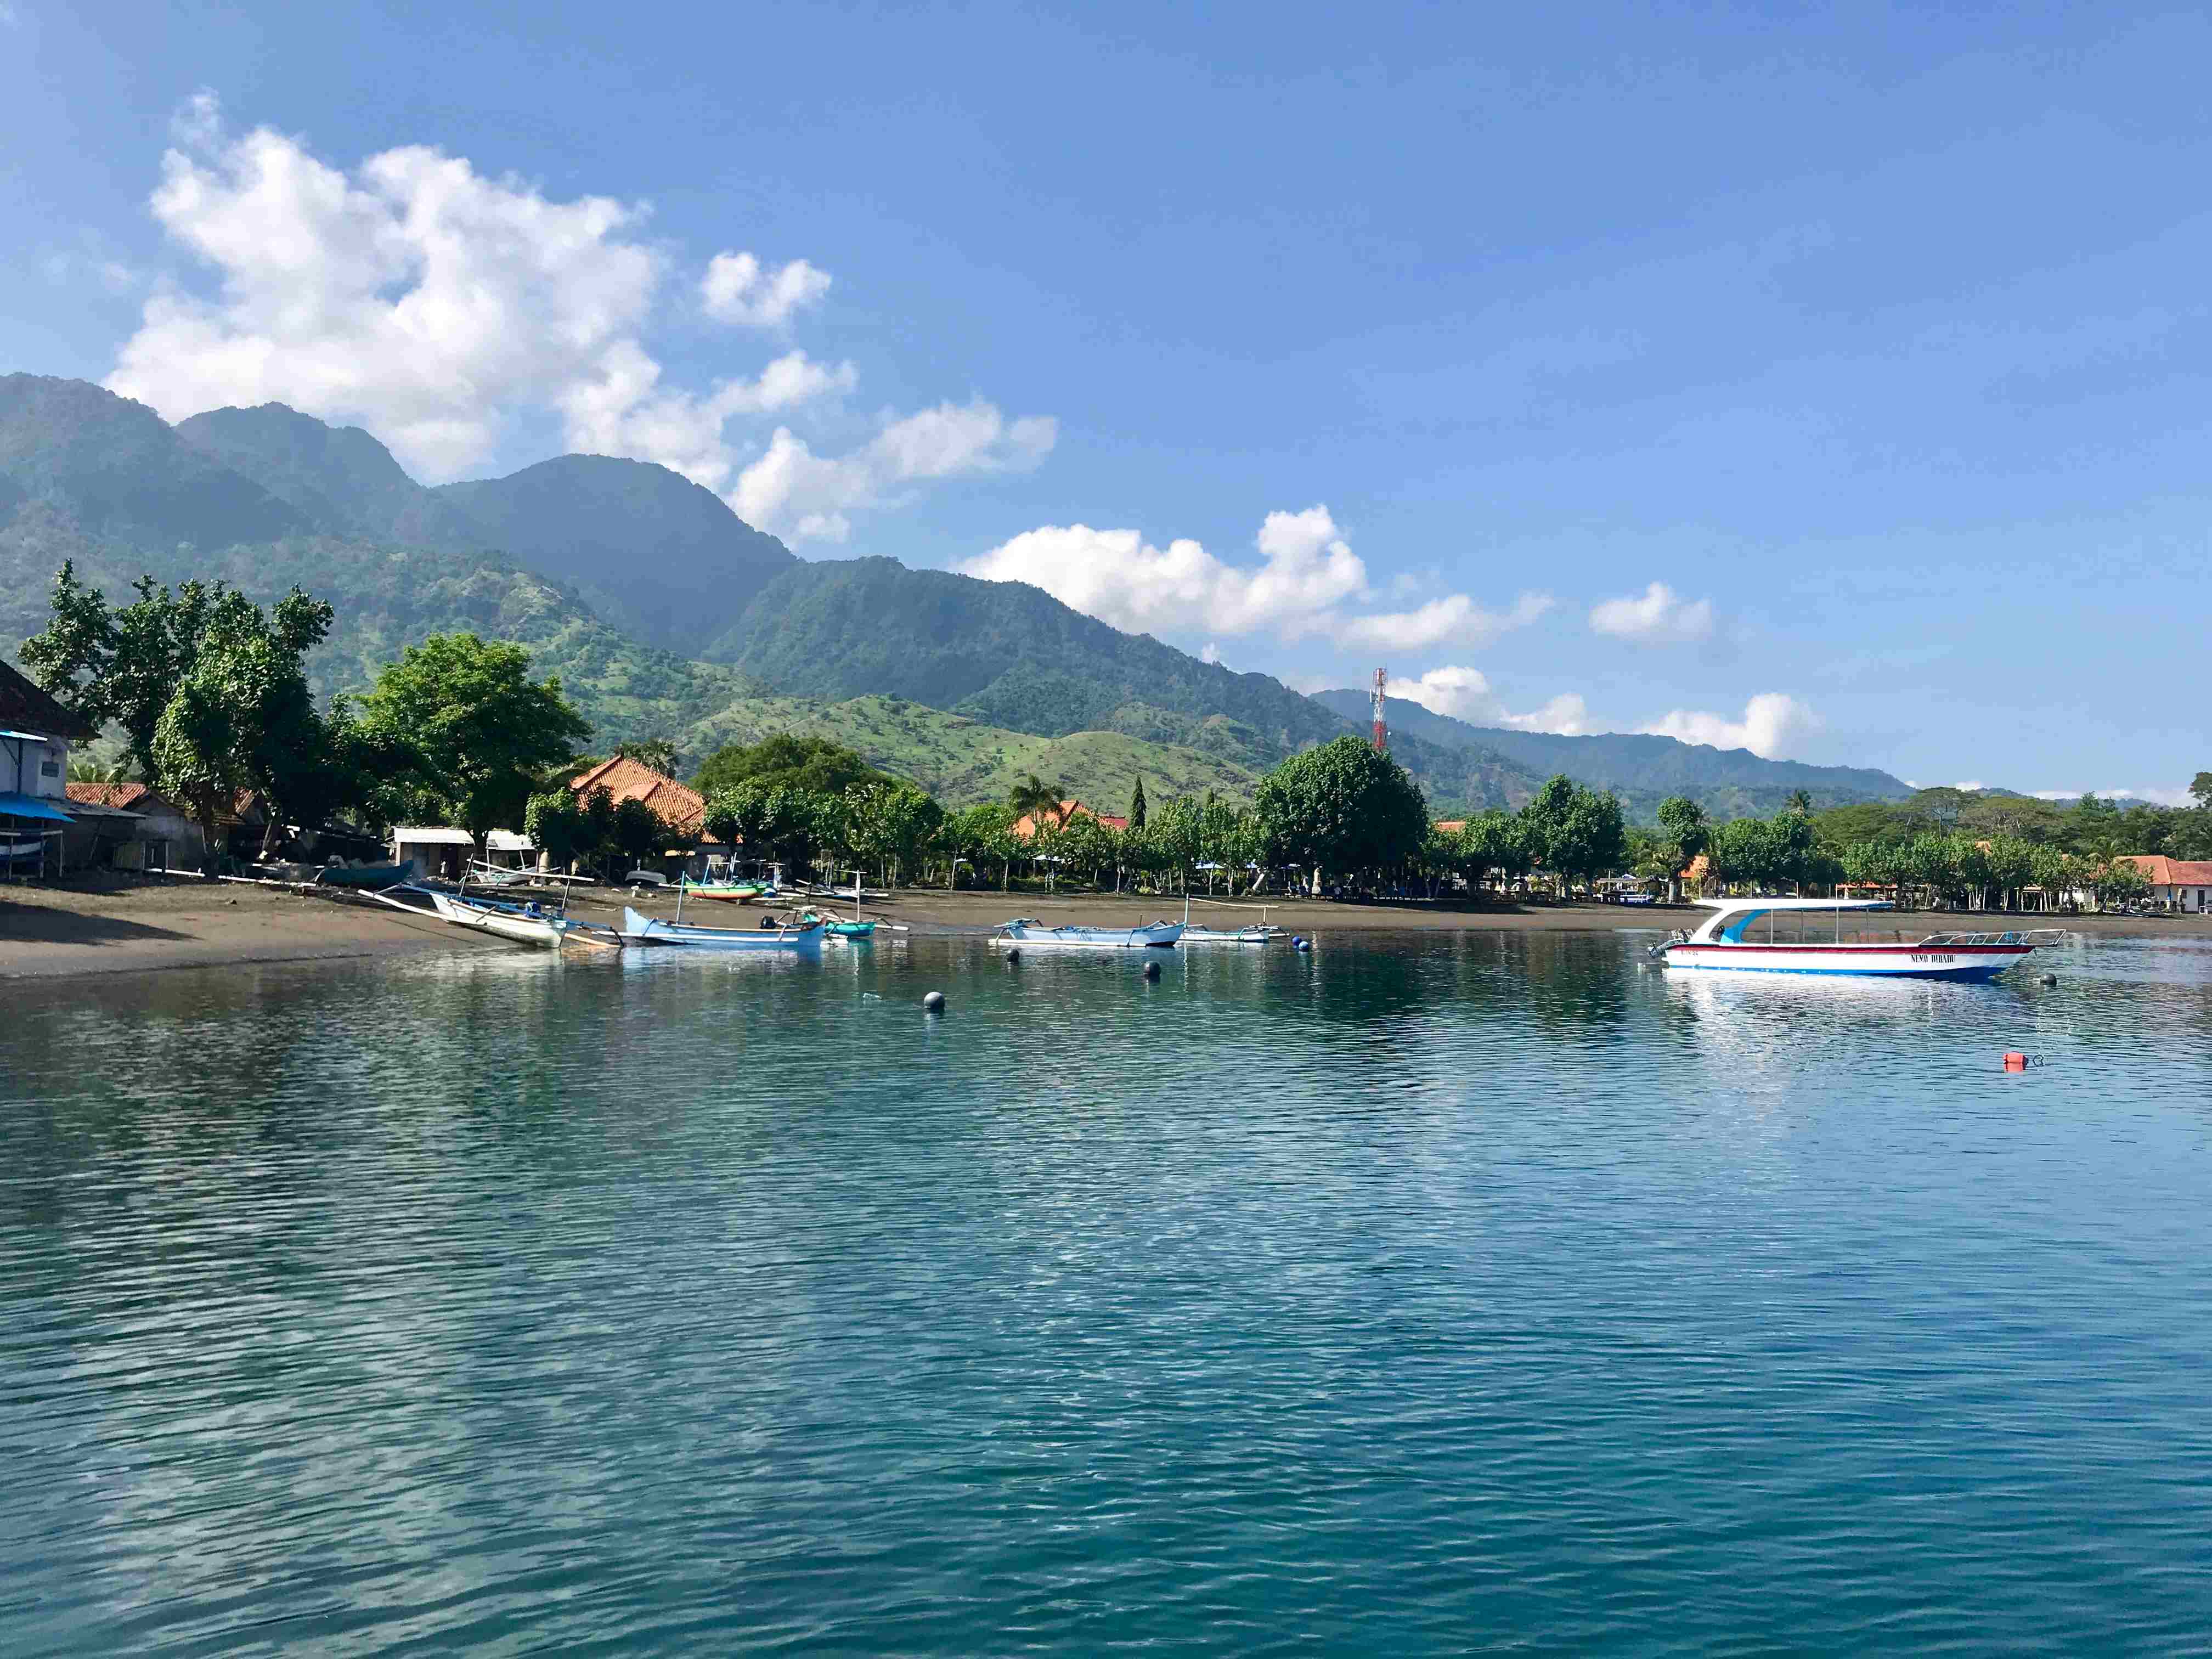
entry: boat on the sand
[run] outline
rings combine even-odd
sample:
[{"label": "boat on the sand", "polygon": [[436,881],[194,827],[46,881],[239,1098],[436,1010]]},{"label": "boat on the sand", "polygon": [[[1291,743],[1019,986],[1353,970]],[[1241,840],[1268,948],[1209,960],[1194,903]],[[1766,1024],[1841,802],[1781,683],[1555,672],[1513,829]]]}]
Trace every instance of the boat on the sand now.
[{"label": "boat on the sand", "polygon": [[449,922],[522,943],[557,949],[577,924],[533,904],[523,905],[460,898],[434,889],[417,889],[427,896],[437,914]]},{"label": "boat on the sand", "polygon": [[1670,969],[1930,979],[1969,981],[1990,981],[2039,947],[2057,945],[2064,937],[2063,930],[1965,931],[1908,934],[1899,928],[1883,934],[1846,925],[1845,918],[1892,908],[1889,902],[1757,897],[1698,901],[1714,914],[1693,931],[1679,932],[1650,951]]}]

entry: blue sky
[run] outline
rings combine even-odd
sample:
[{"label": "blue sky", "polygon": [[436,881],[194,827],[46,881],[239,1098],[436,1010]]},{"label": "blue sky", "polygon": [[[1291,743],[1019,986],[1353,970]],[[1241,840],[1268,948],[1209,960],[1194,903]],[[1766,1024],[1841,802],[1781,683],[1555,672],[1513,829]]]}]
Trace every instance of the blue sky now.
[{"label": "blue sky", "polygon": [[814,557],[868,553],[1039,581],[1096,615],[1307,686],[1359,683],[1384,663],[1407,694],[1469,718],[1575,730],[1656,730],[1937,781],[2174,793],[2212,759],[2203,659],[2212,596],[2207,486],[2212,27],[2203,13],[2013,6],[1801,13],[1724,8],[781,8],[81,6],[0,0],[0,367],[106,380],[170,414],[270,396],[375,430],[426,478],[484,475],[581,446],[678,464]]}]

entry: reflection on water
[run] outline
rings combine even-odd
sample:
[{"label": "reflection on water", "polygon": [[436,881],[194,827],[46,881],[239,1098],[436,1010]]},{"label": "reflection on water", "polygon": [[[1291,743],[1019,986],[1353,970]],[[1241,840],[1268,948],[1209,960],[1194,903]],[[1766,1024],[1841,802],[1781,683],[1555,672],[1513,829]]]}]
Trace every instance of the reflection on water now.
[{"label": "reflection on water", "polygon": [[2194,941],[2077,941],[1990,987],[1666,974],[1632,935],[1478,933],[1175,953],[1152,983],[1121,957],[998,958],[981,941],[890,938],[804,959],[470,954],[381,964],[164,975],[19,993],[0,1036],[0,1397],[7,1401],[9,1486],[0,1500],[0,1625],[6,1652],[990,1650],[1007,1648],[1450,1651],[1507,1640],[1565,1650],[2189,1647],[2210,1626],[2206,1215],[2212,953]]}]

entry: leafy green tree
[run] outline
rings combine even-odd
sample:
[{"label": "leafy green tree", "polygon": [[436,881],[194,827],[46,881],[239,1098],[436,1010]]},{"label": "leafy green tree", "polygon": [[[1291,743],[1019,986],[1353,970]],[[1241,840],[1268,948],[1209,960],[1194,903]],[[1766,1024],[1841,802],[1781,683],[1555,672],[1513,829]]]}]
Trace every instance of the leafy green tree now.
[{"label": "leafy green tree", "polygon": [[579,855],[590,849],[590,828],[584,811],[569,789],[556,788],[532,794],[526,804],[524,830],[543,854],[550,868],[571,869]]},{"label": "leafy green tree", "polygon": [[1127,828],[1133,831],[1139,831],[1146,828],[1148,807],[1141,775],[1135,779],[1127,816]]},{"label": "leafy green tree", "polygon": [[936,802],[913,785],[871,783],[854,786],[844,795],[854,849],[860,857],[885,867],[890,884],[896,885],[901,870],[911,866],[934,835],[944,813]]},{"label": "leafy green tree", "polygon": [[[324,804],[358,795],[357,781],[340,770],[332,724],[343,725],[343,709],[327,721],[315,708],[304,668],[305,654],[326,636],[334,616],[331,606],[294,589],[266,612],[234,589],[188,581],[174,592],[143,576],[134,586],[136,602],[112,611],[101,592],[76,580],[73,564],[64,563],[52,585],[50,626],[22,645],[21,658],[40,684],[89,720],[119,725],[136,768],[159,787],[191,803],[210,848],[216,847],[216,816],[240,789],[260,789],[271,803],[270,837],[287,811],[316,823]],[[348,757],[365,760],[372,751],[355,744]]]},{"label": "leafy green tree", "polygon": [[671,834],[665,823],[644,801],[633,798],[622,800],[615,807],[610,840],[616,853],[633,869],[667,845]]},{"label": "leafy green tree", "polygon": [[776,733],[752,745],[726,745],[708,757],[691,780],[692,787],[705,797],[747,781],[799,789],[820,794],[838,795],[857,784],[896,781],[868,764],[856,750],[823,737]]},{"label": "leafy green tree", "polygon": [[1006,805],[997,802],[985,802],[946,815],[939,831],[939,841],[947,854],[947,886],[949,890],[956,884],[957,860],[965,858],[980,873],[988,862],[998,862],[1001,868],[1003,888],[1010,885],[1011,862],[1015,854],[1010,832],[1014,816]]},{"label": "leafy green tree", "polygon": [[1255,805],[1271,864],[1301,863],[1311,872],[1316,891],[1324,870],[1348,873],[1404,866],[1417,854],[1431,823],[1423,793],[1401,765],[1349,733],[1285,761],[1261,781]]},{"label": "leafy green tree", "polygon": [[409,743],[422,757],[424,776],[410,793],[410,808],[468,830],[481,859],[489,830],[519,824],[541,775],[571,763],[590,728],[564,696],[557,678],[535,683],[527,678],[528,654],[520,647],[463,634],[432,635],[385,669],[362,704],[365,727],[395,741]]},{"label": "leafy green tree", "polygon": [[1619,799],[1609,791],[1578,788],[1564,824],[1564,836],[1553,846],[1556,865],[1567,876],[1588,878],[1620,871],[1627,861],[1627,844],[1624,819]]},{"label": "leafy green tree", "polygon": [[1527,873],[1531,866],[1525,839],[1514,816],[1500,809],[1491,809],[1468,818],[1458,836],[1461,861],[1471,881],[1480,883],[1495,870],[1506,883]]},{"label": "leafy green tree", "polygon": [[2189,792],[2199,811],[2212,811],[2212,771],[2200,770],[2194,777],[2189,787]]},{"label": "leafy green tree", "polygon": [[1680,873],[1711,846],[1711,829],[1703,805],[1692,799],[1677,795],[1662,800],[1656,813],[1662,835],[1670,902],[1679,902],[1680,896]]},{"label": "leafy green tree", "polygon": [[1762,890],[1772,884],[1780,860],[1773,827],[1766,821],[1750,817],[1727,821],[1713,828],[1706,853],[1709,875],[1723,887],[1734,883],[1743,883]]}]

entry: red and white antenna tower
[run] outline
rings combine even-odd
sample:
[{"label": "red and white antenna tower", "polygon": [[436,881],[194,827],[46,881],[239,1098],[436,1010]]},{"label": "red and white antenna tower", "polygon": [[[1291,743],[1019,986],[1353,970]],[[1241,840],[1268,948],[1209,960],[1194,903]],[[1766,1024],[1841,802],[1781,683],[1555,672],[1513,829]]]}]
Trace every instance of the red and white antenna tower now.
[{"label": "red and white antenna tower", "polygon": [[1374,675],[1371,701],[1373,721],[1372,743],[1375,752],[1387,752],[1387,736],[1385,719],[1385,690],[1388,670],[1377,667]]}]

